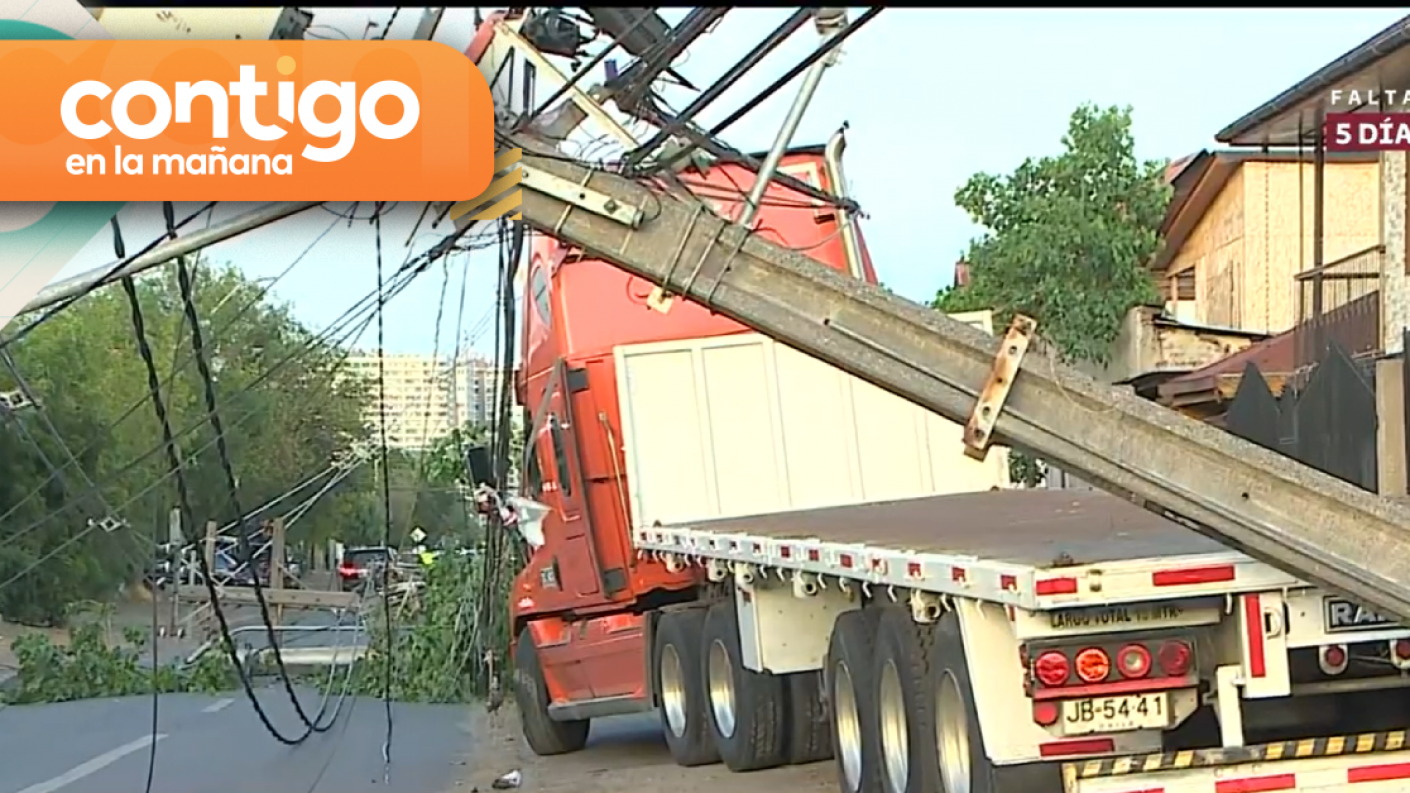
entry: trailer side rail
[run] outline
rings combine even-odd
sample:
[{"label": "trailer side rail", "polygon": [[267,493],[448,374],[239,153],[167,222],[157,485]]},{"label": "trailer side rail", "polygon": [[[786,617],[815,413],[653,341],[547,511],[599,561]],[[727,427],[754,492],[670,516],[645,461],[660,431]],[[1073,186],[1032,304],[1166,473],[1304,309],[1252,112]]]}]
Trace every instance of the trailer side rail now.
[{"label": "trailer side rail", "polygon": [[639,552],[657,554],[683,564],[703,564],[710,560],[811,574],[879,586],[915,589],[936,594],[972,598],[1035,611],[1303,588],[1312,586],[1240,553],[1232,552],[1150,558],[1066,567],[1039,567],[961,555],[888,548],[807,538],[782,539],[746,533],[723,533],[685,527],[644,527],[633,531],[634,544]]}]

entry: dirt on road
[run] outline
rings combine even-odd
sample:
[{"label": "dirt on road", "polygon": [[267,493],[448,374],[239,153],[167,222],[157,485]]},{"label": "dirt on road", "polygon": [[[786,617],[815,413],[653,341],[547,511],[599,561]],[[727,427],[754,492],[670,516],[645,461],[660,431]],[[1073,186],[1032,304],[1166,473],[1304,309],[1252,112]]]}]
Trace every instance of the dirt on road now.
[{"label": "dirt on road", "polygon": [[685,769],[675,765],[667,751],[655,713],[604,719],[594,722],[587,749],[570,755],[542,758],[534,755],[523,740],[517,718],[511,706],[492,716],[477,710],[471,734],[479,737],[466,759],[465,770],[453,793],[490,792],[493,779],[516,768],[524,775],[520,790],[526,793],[621,793],[625,791],[668,790],[674,793],[713,793],[726,788],[732,793],[819,793],[836,790],[834,765],[831,761],[746,774],[733,774],[720,765]]}]

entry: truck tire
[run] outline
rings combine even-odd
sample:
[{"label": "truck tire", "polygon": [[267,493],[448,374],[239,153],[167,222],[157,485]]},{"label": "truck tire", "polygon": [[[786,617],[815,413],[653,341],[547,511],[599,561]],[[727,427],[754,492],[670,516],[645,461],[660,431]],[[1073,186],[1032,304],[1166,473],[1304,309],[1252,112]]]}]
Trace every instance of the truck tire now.
[{"label": "truck tire", "polygon": [[935,721],[933,624],[916,624],[907,608],[892,606],[879,609],[874,665],[873,692],[877,708],[881,779],[883,793],[927,793],[943,790],[940,786]]},{"label": "truck tire", "polygon": [[780,766],[786,761],[785,692],[783,677],[750,671],[742,665],[735,603],[732,599],[716,603],[707,613],[703,633],[702,685],[707,694],[711,732],[722,762],[733,772],[760,770]]},{"label": "truck tire", "polygon": [[824,678],[832,725],[831,733],[833,753],[841,793],[881,793],[881,780],[879,747],[875,702],[872,692],[874,649],[878,619],[877,610],[862,609],[841,614],[835,621],[829,647]]},{"label": "truck tire", "polygon": [[543,674],[531,636],[526,628],[519,634],[514,653],[514,693],[524,736],[532,751],[539,756],[549,756],[576,752],[585,746],[590,727],[590,720],[554,721],[548,711],[549,697]]},{"label": "truck tire", "polygon": [[932,672],[929,689],[933,694],[934,731],[931,745],[936,747],[940,784],[928,789],[948,793],[1029,793],[1046,790],[1063,791],[1060,765],[1053,763],[1038,763],[1015,766],[998,766],[991,762],[984,748],[979,718],[974,700],[958,613],[950,611],[934,624],[934,641],[931,653]]},{"label": "truck tire", "polygon": [[787,689],[787,701],[788,763],[792,765],[802,765],[826,760],[832,758],[831,731],[831,717],[823,693],[822,685],[823,675],[817,671],[788,674],[785,678]]},{"label": "truck tire", "polygon": [[710,725],[709,704],[703,667],[703,635],[706,613],[703,608],[663,612],[656,624],[654,634],[653,665],[656,675],[654,686],[660,700],[659,709],[663,732],[673,760],[680,766],[691,767],[720,762]]}]

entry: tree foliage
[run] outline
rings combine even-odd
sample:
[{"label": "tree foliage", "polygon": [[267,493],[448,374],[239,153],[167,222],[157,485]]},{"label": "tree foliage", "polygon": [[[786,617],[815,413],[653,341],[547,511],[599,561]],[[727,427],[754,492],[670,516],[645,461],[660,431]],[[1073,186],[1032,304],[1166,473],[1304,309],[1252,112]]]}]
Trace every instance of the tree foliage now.
[{"label": "tree foliage", "polygon": [[1037,319],[1040,333],[1064,359],[1104,363],[1124,317],[1132,307],[1156,301],[1158,296],[1146,265],[1160,245],[1157,232],[1170,195],[1163,181],[1163,163],[1139,161],[1134,152],[1130,109],[1083,106],[1073,112],[1060,155],[1026,159],[1010,176],[977,173],[957,191],[955,200],[985,231],[965,253],[971,274],[968,286],[941,290],[934,305],[947,313],[993,308],[997,325],[1006,325],[1013,314],[1019,311]]},{"label": "tree foliage", "polygon": [[[17,368],[43,406],[0,417],[0,583],[20,576],[0,589],[0,616],[41,625],[61,623],[67,603],[110,599],[122,585],[138,580],[151,555],[153,542],[167,539],[169,512],[177,502],[149,396],[146,371],[137,351],[129,307],[121,289],[111,288],[92,293],[11,347]],[[196,266],[195,296],[243,509],[250,510],[289,490],[368,439],[364,417],[369,395],[365,382],[339,375],[343,350],[321,343],[280,304],[261,296],[262,287],[228,266]],[[175,276],[167,267],[138,280],[145,323],[186,467],[197,527],[186,527],[188,539],[199,534],[206,519],[225,523],[235,518],[205,408]],[[329,540],[374,531],[383,518],[372,466],[367,466],[325,495],[288,531],[289,548],[306,557]],[[128,524],[114,532],[91,531],[89,521],[103,517],[110,508]],[[0,392],[18,388],[9,373],[0,368]],[[287,508],[312,495],[313,487],[284,504]],[[80,466],[66,465],[71,450]],[[62,472],[53,477],[49,462]]]},{"label": "tree foliage", "polygon": [[[1072,114],[1060,155],[1026,159],[1010,176],[977,173],[956,192],[956,201],[985,231],[971,243],[965,255],[970,277],[966,286],[941,289],[933,304],[946,313],[992,309],[997,327],[1005,327],[1016,312],[1036,318],[1040,334],[1063,360],[1106,363],[1125,316],[1135,306],[1157,302],[1158,295],[1146,265],[1161,245],[1157,231],[1170,197],[1161,162],[1140,162],[1134,152],[1130,108],[1100,108],[1084,104]],[[1030,486],[1042,481],[1045,463],[1015,449],[1010,457],[1011,478]]]}]

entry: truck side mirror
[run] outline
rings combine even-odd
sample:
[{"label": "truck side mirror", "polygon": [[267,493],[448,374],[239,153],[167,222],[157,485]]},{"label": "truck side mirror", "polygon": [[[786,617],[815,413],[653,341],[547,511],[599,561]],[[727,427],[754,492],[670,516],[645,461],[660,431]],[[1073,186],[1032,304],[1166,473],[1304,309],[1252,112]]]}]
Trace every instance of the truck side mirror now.
[{"label": "truck side mirror", "polygon": [[471,478],[471,487],[483,484],[497,490],[499,485],[495,478],[494,471],[488,447],[481,445],[475,445],[466,449],[465,456],[465,462]]}]

